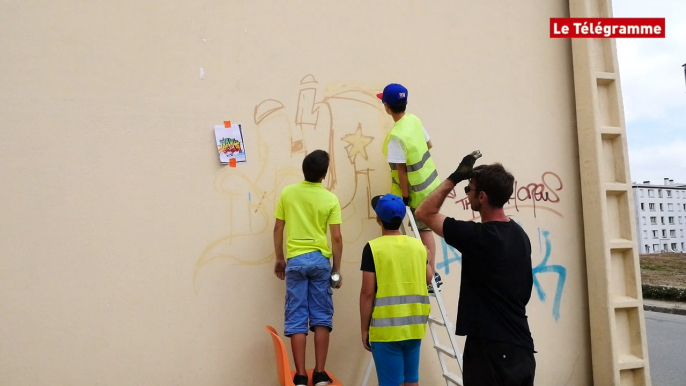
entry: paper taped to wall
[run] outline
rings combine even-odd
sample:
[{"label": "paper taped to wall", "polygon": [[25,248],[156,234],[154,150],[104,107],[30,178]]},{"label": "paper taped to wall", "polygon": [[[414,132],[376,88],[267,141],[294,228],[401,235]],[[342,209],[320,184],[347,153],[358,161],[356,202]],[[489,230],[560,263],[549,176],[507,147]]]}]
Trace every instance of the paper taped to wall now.
[{"label": "paper taped to wall", "polygon": [[216,142],[219,154],[220,162],[224,164],[229,164],[232,158],[236,160],[233,162],[245,162],[247,161],[244,143],[242,135],[242,129],[240,124],[222,125],[214,125]]}]

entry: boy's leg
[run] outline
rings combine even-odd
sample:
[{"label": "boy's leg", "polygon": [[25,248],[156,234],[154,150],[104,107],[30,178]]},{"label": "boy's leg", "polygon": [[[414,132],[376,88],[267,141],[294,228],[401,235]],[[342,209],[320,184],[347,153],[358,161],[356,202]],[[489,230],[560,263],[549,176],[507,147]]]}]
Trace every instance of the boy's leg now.
[{"label": "boy's leg", "polygon": [[315,332],[315,355],[316,361],[314,371],[319,372],[324,371],[327,357],[329,342],[329,337],[332,326],[333,311],[332,290],[330,286],[331,265],[330,260],[317,251],[307,254],[311,256],[309,260],[311,264],[308,268],[308,298],[309,308],[310,330]]},{"label": "boy's leg", "polygon": [[370,342],[378,379],[379,386],[396,386],[403,385],[404,381],[403,366],[403,349],[398,342]]},{"label": "boy's leg", "polygon": [[422,230],[420,229],[419,233],[423,244],[427,247],[428,251],[428,260],[429,264],[435,272],[435,260],[436,246],[433,231],[429,230]]},{"label": "boy's leg", "polygon": [[[435,272],[435,259],[436,247],[435,240],[433,235],[433,231],[424,223],[420,221],[415,217],[415,222],[417,226],[418,231],[423,244],[427,247],[428,251],[428,260],[429,264]],[[416,209],[411,207],[411,213],[414,215]]]},{"label": "boy's leg", "polygon": [[291,339],[291,344],[296,373],[302,375],[306,374],[305,360],[308,313],[308,303],[307,288],[308,282],[305,275],[304,262],[301,255],[287,260],[286,273],[285,330],[284,334]]},{"label": "boy's leg", "polygon": [[330,331],[328,327],[322,326],[313,326],[314,331],[315,335],[315,356],[316,362],[315,366],[314,371],[321,372],[325,370],[325,365],[327,357],[328,352]]},{"label": "boy's leg", "polygon": [[404,386],[418,386],[420,357],[421,345],[421,339],[414,339],[402,342],[403,346],[404,377]]},{"label": "boy's leg", "polygon": [[302,333],[300,333],[291,335],[291,344],[294,362],[296,370],[296,374],[301,375],[306,375],[305,356],[306,358],[306,339],[307,335]]}]

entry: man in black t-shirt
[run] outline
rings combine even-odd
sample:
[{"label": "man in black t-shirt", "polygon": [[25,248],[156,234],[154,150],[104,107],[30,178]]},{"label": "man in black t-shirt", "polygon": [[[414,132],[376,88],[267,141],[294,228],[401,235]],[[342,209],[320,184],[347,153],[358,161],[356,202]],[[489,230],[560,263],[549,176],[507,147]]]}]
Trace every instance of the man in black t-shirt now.
[{"label": "man in black t-shirt", "polygon": [[[460,294],[455,334],[468,337],[465,343],[463,377],[465,386],[482,385],[509,385],[518,386],[533,385],[535,371],[534,346],[526,315],[526,307],[531,295],[533,283],[530,240],[524,230],[515,222],[505,215],[503,205],[508,202],[513,190],[514,177],[499,163],[472,168],[481,153],[475,152],[464,158],[455,172],[420,205],[415,215],[448,243],[462,253],[462,265]],[[464,189],[472,209],[480,213],[481,223],[470,221],[459,221],[439,213],[441,205],[457,183],[464,180],[470,180]]]}]

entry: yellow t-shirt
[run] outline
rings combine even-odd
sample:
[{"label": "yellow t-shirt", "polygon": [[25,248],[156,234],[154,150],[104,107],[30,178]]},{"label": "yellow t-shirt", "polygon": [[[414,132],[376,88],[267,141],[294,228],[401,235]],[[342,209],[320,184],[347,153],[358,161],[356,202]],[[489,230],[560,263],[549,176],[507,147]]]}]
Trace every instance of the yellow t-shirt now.
[{"label": "yellow t-shirt", "polygon": [[336,195],[330,192],[320,184],[304,181],[300,183],[289,185],[282,190],[275,214],[276,219],[284,220],[287,234],[286,249],[287,249],[286,258],[291,258],[306,253],[318,250],[329,259],[332,254],[327,241],[327,226],[331,224],[342,224],[340,203]]}]

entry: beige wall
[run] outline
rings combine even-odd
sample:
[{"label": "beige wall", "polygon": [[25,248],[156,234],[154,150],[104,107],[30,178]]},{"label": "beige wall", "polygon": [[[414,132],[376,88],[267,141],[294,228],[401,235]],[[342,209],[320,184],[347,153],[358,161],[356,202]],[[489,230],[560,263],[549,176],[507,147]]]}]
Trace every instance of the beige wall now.
[{"label": "beige wall", "polygon": [[[321,148],[332,151],[337,172],[327,180],[344,205],[344,287],[334,293],[336,310],[328,366],[346,385],[359,384],[369,357],[360,344],[358,318],[359,264],[363,244],[380,233],[368,209],[369,194],[385,193],[390,176],[379,148],[391,122],[374,95],[390,82],[400,82],[409,88],[409,111],[418,114],[432,137],[439,173],[445,178],[466,153],[479,148],[483,162],[501,161],[516,175],[518,191],[507,212],[525,227],[532,241],[534,266],[544,263],[552,272],[538,272],[528,312],[538,352],[537,384],[589,385],[591,376],[588,300],[584,254],[570,41],[548,39],[548,18],[568,16],[568,1],[482,2],[355,1],[339,2],[258,2],[134,1],[101,2],[4,1],[0,18],[0,110],[2,134],[0,208],[0,385],[75,384],[207,385],[276,384],[273,350],[264,325],[273,325],[282,333],[284,284],[273,276],[272,213],[281,188],[301,179],[298,140],[306,151]],[[242,124],[249,161],[235,168],[219,165],[212,127],[226,120]],[[455,316],[461,264],[441,265],[456,256],[449,247],[436,253],[450,315]],[[422,355],[422,384],[440,384],[438,360],[427,335]],[[474,215],[462,207],[460,190],[454,201],[446,203],[443,211],[462,220]],[[314,365],[311,341],[307,366]]]}]

